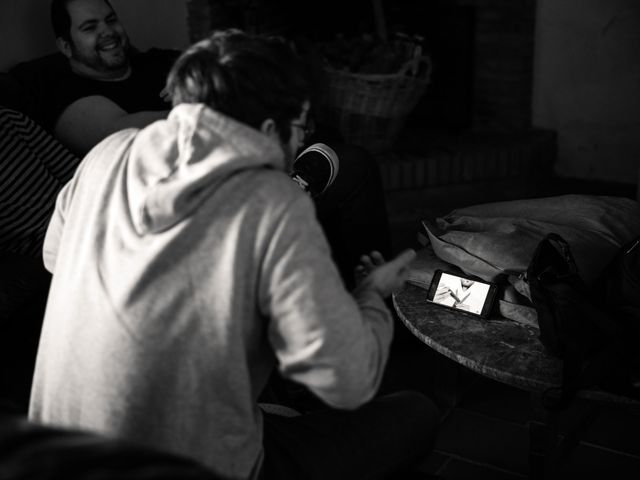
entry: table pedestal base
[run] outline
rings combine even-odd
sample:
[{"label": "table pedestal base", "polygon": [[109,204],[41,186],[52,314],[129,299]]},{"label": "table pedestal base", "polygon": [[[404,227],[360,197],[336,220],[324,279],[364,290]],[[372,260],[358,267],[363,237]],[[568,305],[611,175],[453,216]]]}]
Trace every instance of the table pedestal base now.
[{"label": "table pedestal base", "polygon": [[[583,404],[575,405],[571,408],[582,408],[575,415],[569,416],[567,411],[556,411],[545,408],[542,403],[542,392],[533,392],[531,396],[533,411],[533,418],[529,424],[529,437],[530,441],[529,452],[530,479],[549,479],[560,478],[561,468],[579,441],[581,437],[591,425],[596,418],[599,410],[597,406],[592,404]],[[559,430],[562,422],[562,432]]]}]

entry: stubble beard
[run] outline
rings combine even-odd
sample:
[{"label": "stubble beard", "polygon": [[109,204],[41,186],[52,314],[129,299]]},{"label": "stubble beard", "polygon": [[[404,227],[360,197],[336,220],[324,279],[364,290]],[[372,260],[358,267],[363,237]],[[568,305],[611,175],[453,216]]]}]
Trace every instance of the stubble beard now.
[{"label": "stubble beard", "polygon": [[96,46],[92,55],[88,55],[76,48],[75,45],[72,45],[72,56],[76,62],[86,65],[94,70],[106,73],[116,73],[125,72],[129,66],[129,53],[130,49],[128,40],[121,37],[118,39],[119,45],[116,49],[105,51]]}]

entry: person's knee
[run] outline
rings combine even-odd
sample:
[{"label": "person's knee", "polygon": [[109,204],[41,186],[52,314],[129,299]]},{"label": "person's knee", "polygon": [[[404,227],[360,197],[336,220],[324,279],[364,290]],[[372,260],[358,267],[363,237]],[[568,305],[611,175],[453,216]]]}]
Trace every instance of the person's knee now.
[{"label": "person's knee", "polygon": [[365,148],[352,144],[333,142],[328,144],[334,151],[337,155],[340,161],[340,169],[339,174],[347,175],[351,177],[360,179],[367,178],[371,175],[377,173],[377,164],[375,158]]},{"label": "person's knee", "polygon": [[406,422],[407,434],[411,436],[416,445],[421,445],[430,449],[434,442],[440,421],[440,412],[432,400],[420,392],[409,390],[392,393],[386,396],[389,400],[395,403],[395,407],[401,412]]},{"label": "person's knee", "polygon": [[327,144],[336,154],[339,160],[338,173],[333,183],[320,203],[342,207],[346,203],[361,203],[378,210],[384,209],[384,193],[380,171],[377,161],[366,149],[356,145],[343,143],[332,142]]},{"label": "person's knee", "polygon": [[422,393],[412,390],[402,390],[404,391],[395,392],[389,395],[392,396],[397,396],[405,409],[409,411],[416,412],[422,417],[432,419],[432,417],[437,417],[439,413],[438,409],[432,400],[427,396]]}]

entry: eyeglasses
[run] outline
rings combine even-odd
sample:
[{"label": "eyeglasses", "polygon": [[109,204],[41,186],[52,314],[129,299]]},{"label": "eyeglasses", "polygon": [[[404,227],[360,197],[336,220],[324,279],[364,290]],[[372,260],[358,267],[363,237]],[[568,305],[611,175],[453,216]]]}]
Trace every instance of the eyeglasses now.
[{"label": "eyeglasses", "polygon": [[312,121],[305,124],[296,123],[292,122],[290,125],[297,128],[301,129],[304,135],[304,139],[307,140],[315,131],[315,127]]}]

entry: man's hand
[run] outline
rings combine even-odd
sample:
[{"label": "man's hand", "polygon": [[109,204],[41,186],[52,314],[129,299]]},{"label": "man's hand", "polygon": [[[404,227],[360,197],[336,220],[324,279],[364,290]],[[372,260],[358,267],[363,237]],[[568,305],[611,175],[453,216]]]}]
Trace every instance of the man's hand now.
[{"label": "man's hand", "polygon": [[401,288],[406,280],[407,274],[407,266],[412,262],[416,255],[415,250],[409,249],[402,252],[390,261],[386,262],[380,252],[374,251],[367,255],[361,256],[361,263],[355,268],[356,284],[357,282],[356,290],[363,289],[374,289],[384,298],[388,297],[395,291]]},{"label": "man's hand", "polygon": [[172,103],[172,99],[167,87],[166,85],[160,92],[159,95],[166,103],[170,105]]},{"label": "man's hand", "polygon": [[432,302],[439,303],[444,303],[451,297],[456,298],[455,294],[449,287],[445,285],[440,285],[437,289]]}]

